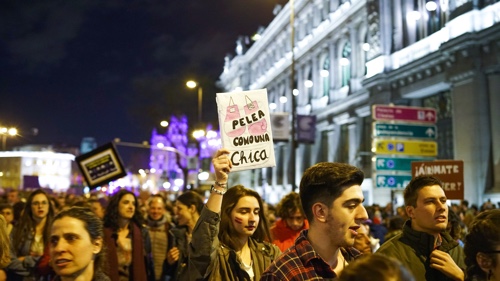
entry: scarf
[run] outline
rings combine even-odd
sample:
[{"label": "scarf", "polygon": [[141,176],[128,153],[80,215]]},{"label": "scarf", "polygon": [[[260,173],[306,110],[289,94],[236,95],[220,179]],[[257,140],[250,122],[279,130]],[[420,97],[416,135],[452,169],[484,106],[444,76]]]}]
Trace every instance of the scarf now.
[{"label": "scarf", "polygon": [[166,216],[162,216],[162,218],[158,220],[155,220],[151,219],[149,215],[147,217],[147,225],[151,228],[157,228],[164,225],[167,221],[167,220]]},{"label": "scarf", "polygon": [[[146,280],[147,278],[146,268],[144,254],[144,246],[142,242],[142,235],[141,230],[135,223],[131,223],[132,231],[132,260],[130,268],[130,280]],[[109,228],[104,228],[104,234],[107,248],[108,268],[107,274],[112,281],[119,281],[118,268],[118,262],[116,244],[117,234]]]}]

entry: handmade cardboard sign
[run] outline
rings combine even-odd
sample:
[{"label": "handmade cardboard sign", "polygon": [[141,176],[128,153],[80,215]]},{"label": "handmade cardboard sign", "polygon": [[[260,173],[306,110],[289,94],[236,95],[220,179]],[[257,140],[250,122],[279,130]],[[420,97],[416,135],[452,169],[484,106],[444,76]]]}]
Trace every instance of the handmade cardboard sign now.
[{"label": "handmade cardboard sign", "polygon": [[217,93],[216,98],[217,103],[221,137],[223,147],[231,151],[229,158],[233,165],[232,171],[236,171],[275,166],[275,158],[270,116],[266,89],[248,91],[224,93]]}]

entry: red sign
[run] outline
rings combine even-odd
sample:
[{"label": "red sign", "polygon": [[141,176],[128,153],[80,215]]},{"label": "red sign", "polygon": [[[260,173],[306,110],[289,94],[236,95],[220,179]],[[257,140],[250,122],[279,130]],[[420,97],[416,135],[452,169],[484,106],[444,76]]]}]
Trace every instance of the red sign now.
[{"label": "red sign", "polygon": [[463,161],[459,160],[437,160],[435,161],[425,161],[411,162],[412,168],[412,177],[423,175],[431,175],[436,177],[440,179],[443,183],[443,188],[445,192],[448,199],[464,199],[464,188]]},{"label": "red sign", "polygon": [[420,107],[394,106],[384,105],[373,105],[373,109],[372,113],[374,121],[375,120],[403,121],[410,122],[435,123],[437,119],[436,110],[432,108]]}]

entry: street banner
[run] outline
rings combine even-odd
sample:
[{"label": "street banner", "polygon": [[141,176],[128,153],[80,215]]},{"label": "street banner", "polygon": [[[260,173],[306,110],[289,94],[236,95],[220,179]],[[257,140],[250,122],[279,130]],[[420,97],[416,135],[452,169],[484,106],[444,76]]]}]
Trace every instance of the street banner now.
[{"label": "street banner", "polygon": [[436,111],[434,108],[418,107],[401,106],[383,105],[373,105],[372,112],[372,116],[374,120],[401,121],[409,122],[430,123],[436,123],[437,119]]},{"label": "street banner", "polygon": [[438,152],[437,147],[437,143],[433,141],[424,141],[402,140],[386,140],[376,139],[373,141],[372,152],[377,154],[396,155],[406,155],[421,156],[430,157],[437,156]]},{"label": "street banner", "polygon": [[436,177],[440,179],[443,183],[443,188],[445,192],[448,199],[464,199],[464,164],[462,160],[437,160],[431,161],[412,162],[412,176],[414,177],[422,175],[431,175]]},{"label": "street banner", "polygon": [[279,141],[288,141],[290,137],[290,126],[289,113],[281,112],[279,113],[275,113],[271,114],[272,132],[274,142]]},{"label": "street banner", "polygon": [[126,172],[121,159],[113,143],[111,142],[95,149],[87,153],[78,156],[75,159],[90,189],[96,188],[96,187],[108,184],[109,182],[126,176]]},{"label": "street banner", "polygon": [[272,167],[276,166],[275,159],[272,129],[266,88],[258,90],[223,93],[217,93],[216,98],[221,138],[223,147],[231,151],[229,157],[233,166],[232,171],[239,171],[267,167]]},{"label": "street banner", "polygon": [[297,142],[302,143],[304,143],[313,144],[315,140],[316,126],[316,116],[314,115],[297,115]]}]

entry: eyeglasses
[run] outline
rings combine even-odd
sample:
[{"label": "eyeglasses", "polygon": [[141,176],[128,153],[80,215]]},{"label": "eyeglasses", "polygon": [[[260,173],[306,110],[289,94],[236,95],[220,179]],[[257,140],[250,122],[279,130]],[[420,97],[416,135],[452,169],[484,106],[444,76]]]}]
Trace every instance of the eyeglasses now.
[{"label": "eyeglasses", "polygon": [[48,202],[46,201],[38,202],[37,200],[36,202],[32,202],[31,205],[34,206],[38,206],[42,205],[43,206],[48,205]]}]

